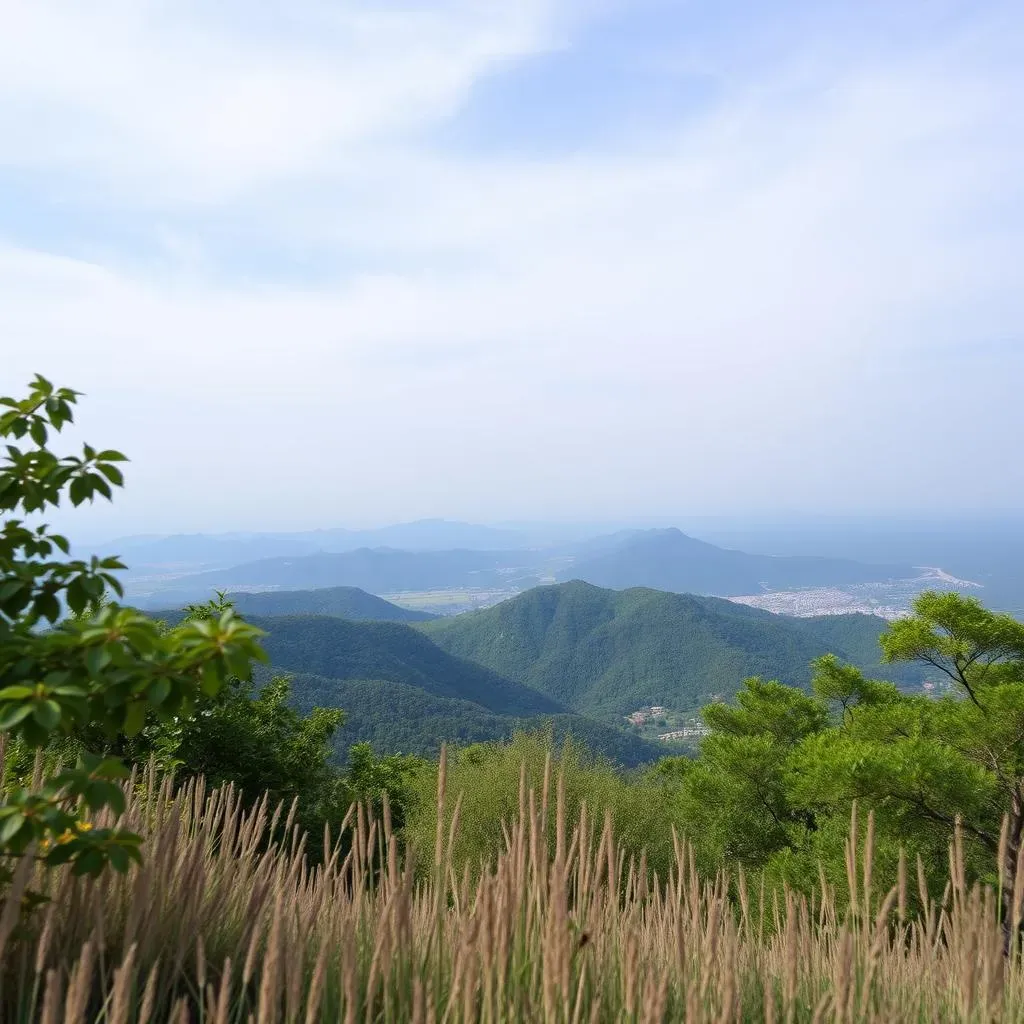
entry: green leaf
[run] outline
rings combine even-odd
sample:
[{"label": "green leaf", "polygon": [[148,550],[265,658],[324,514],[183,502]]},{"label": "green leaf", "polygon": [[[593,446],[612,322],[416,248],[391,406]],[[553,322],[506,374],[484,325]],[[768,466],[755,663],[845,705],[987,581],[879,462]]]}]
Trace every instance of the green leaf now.
[{"label": "green leaf", "polygon": [[148,709],[148,705],[143,701],[136,700],[131,702],[126,705],[124,718],[124,731],[130,737],[137,735],[145,724]]},{"label": "green leaf", "polygon": [[71,611],[77,615],[81,614],[85,609],[89,602],[89,597],[82,577],[77,577],[70,582],[65,593],[66,600]]},{"label": "green leaf", "polygon": [[27,701],[26,703],[17,705],[11,704],[6,707],[0,708],[0,731],[5,731],[10,729],[19,724],[31,714],[33,710],[33,704]]},{"label": "green leaf", "polygon": [[124,481],[123,474],[116,466],[108,464],[101,463],[98,467],[99,472],[103,473],[110,482],[116,486],[123,487]]},{"label": "green leaf", "polygon": [[77,852],[76,846],[70,843],[63,843],[52,847],[46,856],[46,863],[51,866],[55,866],[64,864],[73,859]]},{"label": "green leaf", "polygon": [[93,492],[98,492],[109,500],[112,500],[112,492],[110,487],[100,474],[91,474],[89,478],[91,487]]},{"label": "green leaf", "polygon": [[35,703],[33,714],[36,722],[43,728],[52,732],[59,724],[61,720],[61,709],[59,704],[51,699]]},{"label": "green leaf", "polygon": [[32,687],[21,685],[14,685],[0,689],[0,701],[9,700],[19,700],[32,697],[35,691]]},{"label": "green leaf", "polygon": [[34,605],[36,613],[53,623],[59,619],[61,613],[59,601],[55,594],[49,593],[43,593],[36,598]]},{"label": "green leaf", "polygon": [[15,812],[7,817],[0,826],[0,846],[8,844],[21,829],[27,820],[24,814],[19,812]]},{"label": "green leaf", "polygon": [[171,681],[165,678],[160,678],[149,689],[147,695],[149,702],[153,705],[158,707],[165,701],[170,694],[171,690]]},{"label": "green leaf", "polygon": [[220,691],[223,681],[223,674],[219,667],[213,662],[208,662],[203,665],[201,672],[200,685],[201,692],[207,696],[214,696]]},{"label": "green leaf", "polygon": [[118,846],[110,846],[107,851],[110,864],[115,871],[123,874],[130,868],[131,860],[128,852],[125,848]]},{"label": "green leaf", "polygon": [[55,687],[52,691],[53,695],[56,696],[71,698],[82,698],[88,695],[87,690],[80,686],[68,685]]},{"label": "green leaf", "polygon": [[111,655],[106,646],[97,646],[90,648],[85,659],[87,668],[90,674],[95,677],[111,662]]},{"label": "green leaf", "polygon": [[106,861],[101,850],[94,848],[89,848],[76,858],[71,872],[77,876],[88,874],[96,876],[102,871]]},{"label": "green leaf", "polygon": [[35,443],[41,447],[45,446],[48,438],[48,432],[45,423],[42,419],[35,419],[32,424],[30,430],[30,435]]},{"label": "green leaf", "polygon": [[76,477],[71,482],[69,490],[69,494],[72,504],[76,507],[80,506],[84,501],[91,497],[91,490],[88,479],[84,477]]}]

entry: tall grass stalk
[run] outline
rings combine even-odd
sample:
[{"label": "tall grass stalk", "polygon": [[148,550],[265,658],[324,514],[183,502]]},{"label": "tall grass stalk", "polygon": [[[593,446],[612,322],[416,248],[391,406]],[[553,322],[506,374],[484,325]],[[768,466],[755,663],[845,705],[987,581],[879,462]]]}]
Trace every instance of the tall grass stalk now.
[{"label": "tall grass stalk", "polygon": [[[950,845],[949,883],[942,901],[929,900],[919,863],[922,911],[908,916],[906,862],[888,891],[873,876],[872,817],[861,854],[855,816],[847,849],[849,901],[824,884],[811,899],[791,891],[759,892],[742,872],[699,879],[692,849],[678,836],[669,876],[660,879],[618,844],[603,809],[584,807],[571,834],[566,823],[564,786],[548,766],[540,793],[521,783],[517,818],[504,824],[505,848],[492,865],[454,864],[458,810],[447,828],[440,813],[433,846],[417,869],[415,851],[401,851],[386,802],[380,819],[366,806],[355,807],[327,844],[324,863],[311,866],[293,816],[264,802],[247,811],[232,788],[208,790],[200,779],[177,789],[155,777],[127,784],[128,807],[120,824],[146,834],[144,866],[92,880],[24,865],[20,875],[51,898],[50,906],[8,936],[0,973],[0,1020],[89,1024],[331,1022],[479,1022],[707,1021],[1014,1021],[1024,1016],[1024,969],[1016,940],[1006,955],[998,894],[967,882],[959,836]],[[1012,911],[1014,928],[1021,922],[1024,865],[1018,864]],[[552,853],[546,838],[552,812],[557,836]],[[445,807],[443,761],[437,805]],[[12,920],[13,902],[0,916]]]}]

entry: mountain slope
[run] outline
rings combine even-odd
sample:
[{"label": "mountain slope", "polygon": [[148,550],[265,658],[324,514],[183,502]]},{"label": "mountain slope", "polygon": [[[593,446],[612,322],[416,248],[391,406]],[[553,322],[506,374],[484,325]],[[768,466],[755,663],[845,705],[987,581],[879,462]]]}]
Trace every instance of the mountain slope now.
[{"label": "mountain slope", "polygon": [[557,740],[569,733],[615,761],[629,767],[654,760],[666,751],[624,731],[573,714],[525,718],[495,714],[470,701],[436,696],[414,686],[392,681],[332,679],[300,672],[291,678],[293,701],[298,709],[306,712],[315,706],[341,707],[346,713],[345,723],[334,736],[334,748],[341,758],[353,743],[370,742],[379,753],[404,752],[436,757],[443,742],[464,744],[509,739],[517,728],[551,728]]},{"label": "mountain slope", "polygon": [[621,715],[654,703],[678,709],[700,706],[718,695],[730,696],[747,676],[758,675],[804,686],[810,681],[810,661],[830,650],[876,672],[880,658],[877,641],[885,622],[861,615],[843,624],[849,652],[834,642],[839,637],[835,618],[820,628],[815,620],[793,620],[722,600],[643,589],[612,591],[577,582],[538,588],[483,611],[440,620],[418,627],[447,651],[479,663],[546,694],[574,710],[593,715]]},{"label": "mountain slope", "polygon": [[424,635],[406,624],[383,622],[354,622],[327,616],[296,616],[266,617],[250,616],[247,620],[267,632],[262,642],[274,669],[315,675],[340,680],[379,680],[411,685],[437,697],[471,701],[484,709],[502,715],[527,716],[563,713],[566,709],[555,700],[483,666],[444,651]]},{"label": "mountain slope", "polygon": [[354,621],[426,622],[436,617],[428,613],[400,607],[356,587],[334,587],[308,590],[256,592],[237,592],[228,595],[238,611],[247,616],[323,615],[334,616]]},{"label": "mountain slope", "polygon": [[580,559],[562,574],[562,579],[580,579],[598,586],[616,589],[643,587],[682,593],[734,596],[759,593],[766,587],[779,590],[807,587],[860,583],[917,575],[910,566],[865,564],[846,560],[805,556],[775,557],[725,549],[694,539],[674,529],[641,531],[627,538],[608,551]]}]

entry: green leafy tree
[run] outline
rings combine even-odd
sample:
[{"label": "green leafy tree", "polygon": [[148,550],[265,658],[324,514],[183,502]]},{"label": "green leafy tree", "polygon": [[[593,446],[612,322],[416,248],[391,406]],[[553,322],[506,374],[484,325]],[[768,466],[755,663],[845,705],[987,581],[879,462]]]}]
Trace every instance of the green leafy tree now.
[{"label": "green leafy tree", "polygon": [[347,802],[365,802],[379,808],[385,793],[388,799],[393,824],[396,829],[403,827],[418,795],[415,781],[428,772],[428,762],[418,756],[406,754],[376,755],[370,743],[363,742],[350,746],[343,781],[343,788]]},{"label": "green leafy tree", "polygon": [[[136,738],[122,738],[119,754],[136,763],[145,763],[152,756],[179,777],[204,776],[211,785],[234,784],[248,805],[268,794],[271,802],[299,800],[299,820],[315,834],[325,819],[338,814],[340,772],[331,764],[333,733],[344,723],[344,713],[340,709],[313,708],[308,715],[300,715],[291,705],[290,679],[276,676],[257,689],[251,680],[232,674],[215,694],[199,694],[190,715],[152,716]],[[187,605],[181,624],[217,622],[234,607],[223,593],[205,603]]]},{"label": "green leafy tree", "polygon": [[[50,436],[71,423],[78,394],[37,376],[24,399],[0,398],[0,436],[9,441],[0,470],[0,510],[5,518],[0,533],[0,742],[38,750],[93,728],[108,738],[137,735],[151,713],[168,720],[190,715],[201,697],[215,695],[229,677],[248,678],[251,662],[262,658],[257,631],[227,609],[217,618],[189,622],[169,631],[138,612],[107,599],[123,594],[114,572],[124,567],[117,559],[72,560],[68,540],[34,521],[67,498],[76,507],[99,496],[112,499],[113,488],[123,486],[120,452],[83,447],[81,455],[56,456],[48,447]],[[75,873],[97,874],[108,864],[120,870],[139,857],[139,836],[88,820],[108,809],[117,815],[125,804],[119,782],[127,773],[122,760],[85,750],[75,766],[43,778],[41,785],[22,784],[0,792],[0,882],[14,878],[14,862],[72,863]]]},{"label": "green leafy tree", "polygon": [[912,616],[894,622],[880,640],[886,661],[919,663],[950,685],[941,697],[903,693],[890,683],[869,680],[857,669],[828,656],[815,661],[812,696],[782,684],[749,680],[734,706],[712,705],[703,714],[712,730],[694,764],[666,766],[660,774],[678,778],[677,804],[688,829],[712,860],[733,859],[775,871],[796,884],[814,879],[819,861],[842,878],[848,824],[854,802],[875,813],[878,869],[895,871],[901,847],[920,856],[930,876],[942,876],[948,843],[958,820],[965,832],[968,867],[977,878],[989,877],[997,855],[1002,857],[999,874],[991,877],[1005,895],[1011,892],[1024,832],[1024,623],[986,609],[976,600],[954,593],[920,595]]},{"label": "green leafy tree", "polygon": [[795,793],[802,800],[836,804],[856,798],[873,809],[895,837],[932,849],[941,858],[955,821],[959,820],[976,854],[979,872],[1003,855],[998,881],[1004,893],[1011,892],[1024,831],[1024,625],[1010,616],[989,611],[975,599],[955,593],[926,593],[917,598],[914,616],[895,621],[880,640],[887,661],[917,661],[951,684],[939,699],[901,694],[894,687],[864,680],[854,668],[842,667],[846,688],[837,685],[840,670],[831,664],[817,682],[821,693],[844,704],[843,725],[803,749],[795,766]]},{"label": "green leafy tree", "polygon": [[711,731],[702,743],[701,755],[692,765],[674,758],[659,773],[663,775],[671,769],[683,780],[678,809],[686,830],[696,843],[707,869],[736,859],[750,866],[763,867],[778,852],[793,846],[812,824],[805,809],[791,798],[788,781],[788,764],[798,743],[828,726],[828,709],[822,700],[777,682],[751,678],[737,696],[735,706],[719,703],[704,708],[703,716]]}]

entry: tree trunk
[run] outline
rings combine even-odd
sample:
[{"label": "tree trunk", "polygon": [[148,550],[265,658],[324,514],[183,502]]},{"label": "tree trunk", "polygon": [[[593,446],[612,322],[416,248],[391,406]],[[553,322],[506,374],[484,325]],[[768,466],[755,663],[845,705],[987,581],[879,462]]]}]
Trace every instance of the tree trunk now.
[{"label": "tree trunk", "polygon": [[1017,865],[1024,833],[1024,779],[1018,779],[1012,791],[1008,825],[1007,838],[1000,867],[1002,895],[1002,925],[1004,944],[1004,951],[1008,956],[1020,925],[1015,928],[1013,919],[1014,911],[1013,907],[1017,872]]}]

